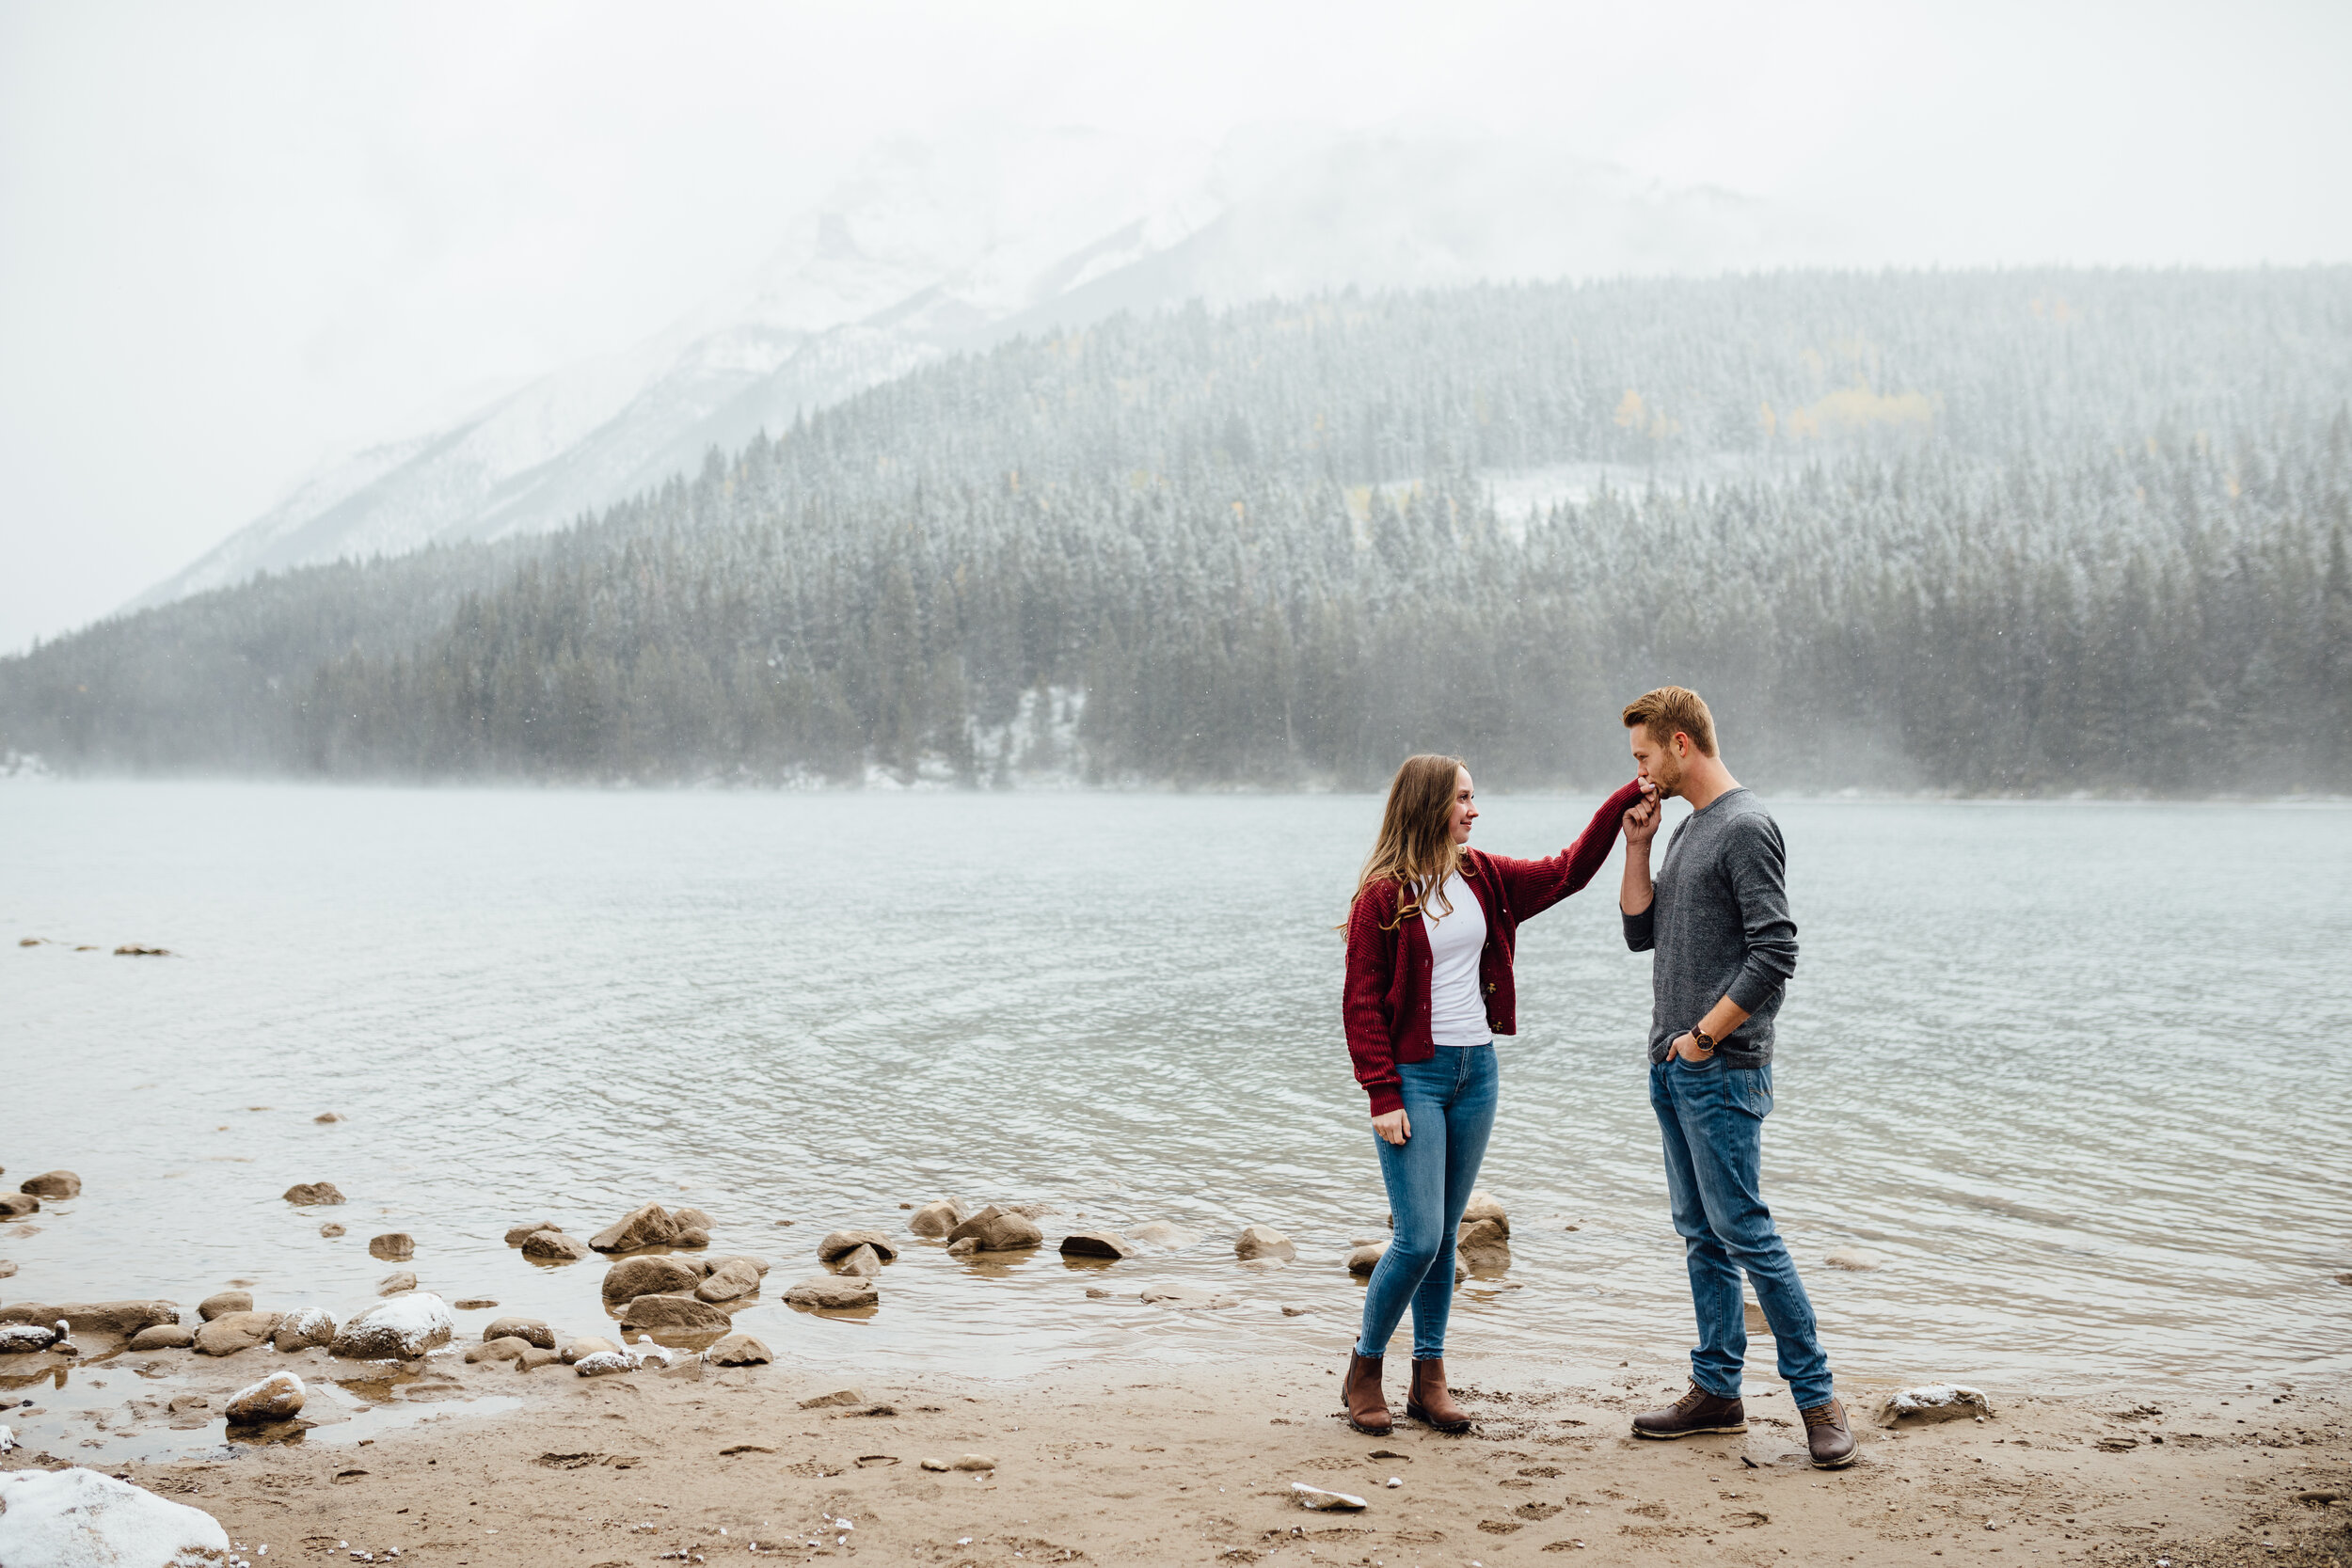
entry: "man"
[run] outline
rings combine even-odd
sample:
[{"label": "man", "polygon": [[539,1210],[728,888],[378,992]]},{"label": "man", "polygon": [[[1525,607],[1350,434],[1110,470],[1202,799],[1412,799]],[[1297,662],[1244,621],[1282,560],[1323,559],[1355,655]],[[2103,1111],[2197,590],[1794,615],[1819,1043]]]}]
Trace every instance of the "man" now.
[{"label": "man", "polygon": [[[1803,1412],[1813,1465],[1833,1469],[1851,1463],[1858,1451],[1821,1347],[1809,1300],[1760,1193],[1761,1129],[1772,1105],[1772,1025],[1798,951],[1785,889],[1785,847],[1774,820],[1721,762],[1711,713],[1695,691],[1669,686],[1648,692],[1622,710],[1640,777],[1655,794],[1625,814],[1626,857],[1620,906],[1629,948],[1654,952],[1649,1094],[1661,1129],[1673,1222],[1683,1238],[1699,1333],[1689,1392],[1673,1405],[1636,1417],[1635,1435],[1660,1439],[1746,1430],[1740,1383],[1746,1345],[1741,1275],[1746,1274],[1773,1335],[1780,1370]],[[1693,810],[1673,836],[1655,882],[1650,868],[1651,847],[1667,797],[1683,798]]]}]

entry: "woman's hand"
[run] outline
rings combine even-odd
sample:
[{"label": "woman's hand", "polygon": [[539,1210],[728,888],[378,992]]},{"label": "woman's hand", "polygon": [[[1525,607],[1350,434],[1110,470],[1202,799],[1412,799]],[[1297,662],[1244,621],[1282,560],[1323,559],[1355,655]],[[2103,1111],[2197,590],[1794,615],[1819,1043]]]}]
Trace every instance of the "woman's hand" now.
[{"label": "woman's hand", "polygon": [[1376,1116],[1372,1118],[1373,1128],[1381,1138],[1393,1145],[1403,1147],[1410,1138],[1409,1119],[1406,1111],[1400,1109]]}]

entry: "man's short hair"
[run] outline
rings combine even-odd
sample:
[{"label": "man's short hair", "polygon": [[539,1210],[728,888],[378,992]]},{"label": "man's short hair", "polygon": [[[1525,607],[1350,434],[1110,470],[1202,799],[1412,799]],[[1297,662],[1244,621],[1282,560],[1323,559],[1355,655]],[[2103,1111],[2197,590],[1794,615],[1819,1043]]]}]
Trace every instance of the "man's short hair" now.
[{"label": "man's short hair", "polygon": [[1718,753],[1712,716],[1706,703],[1695,691],[1677,685],[1655,689],[1626,705],[1621,716],[1626,728],[1643,725],[1656,744],[1669,745],[1672,736],[1677,732],[1685,735],[1702,754],[1711,757]]}]

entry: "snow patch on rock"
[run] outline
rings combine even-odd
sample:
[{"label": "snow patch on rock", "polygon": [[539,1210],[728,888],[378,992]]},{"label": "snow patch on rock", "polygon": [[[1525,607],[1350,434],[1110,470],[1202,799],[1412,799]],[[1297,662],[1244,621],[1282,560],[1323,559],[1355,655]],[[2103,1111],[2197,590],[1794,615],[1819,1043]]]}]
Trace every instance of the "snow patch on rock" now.
[{"label": "snow patch on rock", "polygon": [[91,1470],[76,1467],[58,1471],[24,1470],[0,1474],[0,1560],[12,1568],[207,1568],[230,1561],[230,1541],[221,1526],[209,1514]]}]

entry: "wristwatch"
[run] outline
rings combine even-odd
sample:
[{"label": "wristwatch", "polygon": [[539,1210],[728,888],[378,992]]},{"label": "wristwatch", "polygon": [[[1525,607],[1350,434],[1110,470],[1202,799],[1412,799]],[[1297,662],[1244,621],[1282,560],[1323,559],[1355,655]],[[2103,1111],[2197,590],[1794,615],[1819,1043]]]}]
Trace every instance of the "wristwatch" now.
[{"label": "wristwatch", "polygon": [[1694,1042],[1703,1053],[1712,1053],[1717,1046],[1717,1042],[1706,1033],[1702,1027],[1694,1024],[1688,1032]]}]

